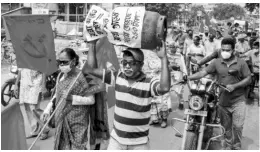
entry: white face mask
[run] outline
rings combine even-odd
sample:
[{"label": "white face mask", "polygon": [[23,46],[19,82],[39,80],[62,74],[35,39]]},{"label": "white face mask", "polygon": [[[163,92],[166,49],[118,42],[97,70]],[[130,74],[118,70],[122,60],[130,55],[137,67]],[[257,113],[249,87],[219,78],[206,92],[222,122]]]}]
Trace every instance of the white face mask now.
[{"label": "white face mask", "polygon": [[59,67],[62,73],[63,72],[65,74],[66,74],[71,71],[71,69],[70,64],[68,65],[59,66]]},{"label": "white face mask", "polygon": [[223,59],[229,59],[231,57],[231,53],[230,52],[222,51],[221,54]]}]

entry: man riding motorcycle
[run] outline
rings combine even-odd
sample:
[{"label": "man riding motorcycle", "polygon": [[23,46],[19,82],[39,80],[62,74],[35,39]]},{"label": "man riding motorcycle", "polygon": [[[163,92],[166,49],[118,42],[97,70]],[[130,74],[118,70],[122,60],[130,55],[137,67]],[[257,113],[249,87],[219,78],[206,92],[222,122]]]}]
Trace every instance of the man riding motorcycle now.
[{"label": "man riding motorcycle", "polygon": [[[225,128],[226,132],[224,137],[225,141],[224,149],[230,150],[233,149],[241,149],[241,144],[243,124],[244,124],[246,110],[245,101],[246,100],[244,91],[246,86],[250,83],[251,79],[251,74],[246,62],[241,59],[237,58],[234,54],[235,42],[233,38],[228,37],[221,40],[221,45],[220,58],[215,60],[206,68],[199,72],[187,77],[187,79],[192,80],[196,80],[201,78],[209,74],[213,74],[217,76],[217,81],[221,84],[225,84],[227,88],[230,92],[225,91],[227,90],[220,89],[219,104],[219,108],[218,106],[220,117],[221,125]],[[231,75],[229,73],[230,70],[237,70],[238,74],[237,76]]]}]

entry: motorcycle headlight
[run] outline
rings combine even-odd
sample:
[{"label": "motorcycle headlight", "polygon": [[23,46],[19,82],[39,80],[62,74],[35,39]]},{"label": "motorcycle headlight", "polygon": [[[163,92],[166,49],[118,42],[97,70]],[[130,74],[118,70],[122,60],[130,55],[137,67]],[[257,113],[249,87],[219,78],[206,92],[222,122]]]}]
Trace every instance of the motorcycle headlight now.
[{"label": "motorcycle headlight", "polygon": [[191,109],[196,110],[200,110],[203,106],[203,102],[201,97],[199,96],[192,96],[189,102],[189,105]]},{"label": "motorcycle headlight", "polygon": [[16,73],[18,69],[17,66],[12,66],[10,71],[13,73]]},{"label": "motorcycle headlight", "polygon": [[199,90],[200,91],[205,91],[206,87],[205,89],[205,85],[200,85]]},{"label": "motorcycle headlight", "polygon": [[196,90],[197,88],[197,84],[193,83],[191,86],[192,91],[193,90]]}]

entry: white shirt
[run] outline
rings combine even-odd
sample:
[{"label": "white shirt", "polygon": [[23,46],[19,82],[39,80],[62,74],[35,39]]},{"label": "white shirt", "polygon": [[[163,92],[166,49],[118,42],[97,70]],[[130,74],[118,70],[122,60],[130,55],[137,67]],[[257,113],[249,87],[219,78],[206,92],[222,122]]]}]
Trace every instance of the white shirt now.
[{"label": "white shirt", "polygon": [[193,44],[193,40],[188,37],[187,37],[184,42],[184,54],[186,54],[187,50],[190,46],[191,45]]},{"label": "white shirt", "polygon": [[235,48],[236,51],[242,53],[246,52],[251,49],[250,48],[250,47],[247,41],[245,41],[242,43],[240,42],[236,43]]},{"label": "white shirt", "polygon": [[216,44],[217,49],[221,49],[221,42],[223,38],[219,38],[221,39],[214,39],[214,41]]},{"label": "white shirt", "polygon": [[205,41],[205,42],[204,46],[205,44],[204,48],[205,46],[206,56],[208,56],[214,52],[215,49],[216,51],[217,46],[215,42],[213,42],[215,41],[211,42],[209,40]]},{"label": "white shirt", "polygon": [[[187,49],[186,56],[190,53],[193,54],[200,54],[204,56],[205,58],[206,52],[204,48],[201,44],[197,46],[194,44],[193,44]],[[199,61],[204,58],[201,56],[194,56],[193,58],[197,60],[198,61]]]},{"label": "white shirt", "polygon": [[188,48],[186,54],[187,56],[189,53],[200,54],[201,54],[205,56],[206,54],[206,52],[203,46],[201,45],[195,46],[197,45],[193,44],[189,47]]}]

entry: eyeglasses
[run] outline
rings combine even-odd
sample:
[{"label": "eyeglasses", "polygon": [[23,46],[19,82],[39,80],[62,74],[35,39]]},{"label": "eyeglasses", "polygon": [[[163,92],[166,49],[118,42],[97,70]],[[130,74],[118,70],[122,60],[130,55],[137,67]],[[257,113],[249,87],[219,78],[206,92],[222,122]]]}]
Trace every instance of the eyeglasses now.
[{"label": "eyeglasses", "polygon": [[59,66],[60,64],[61,66],[65,65],[69,65],[70,61],[63,61],[59,60],[57,61]]},{"label": "eyeglasses", "polygon": [[138,61],[131,61],[129,62],[125,60],[122,60],[121,62],[123,66],[127,66],[127,64],[132,67],[132,66],[136,66],[138,64],[142,62]]}]

